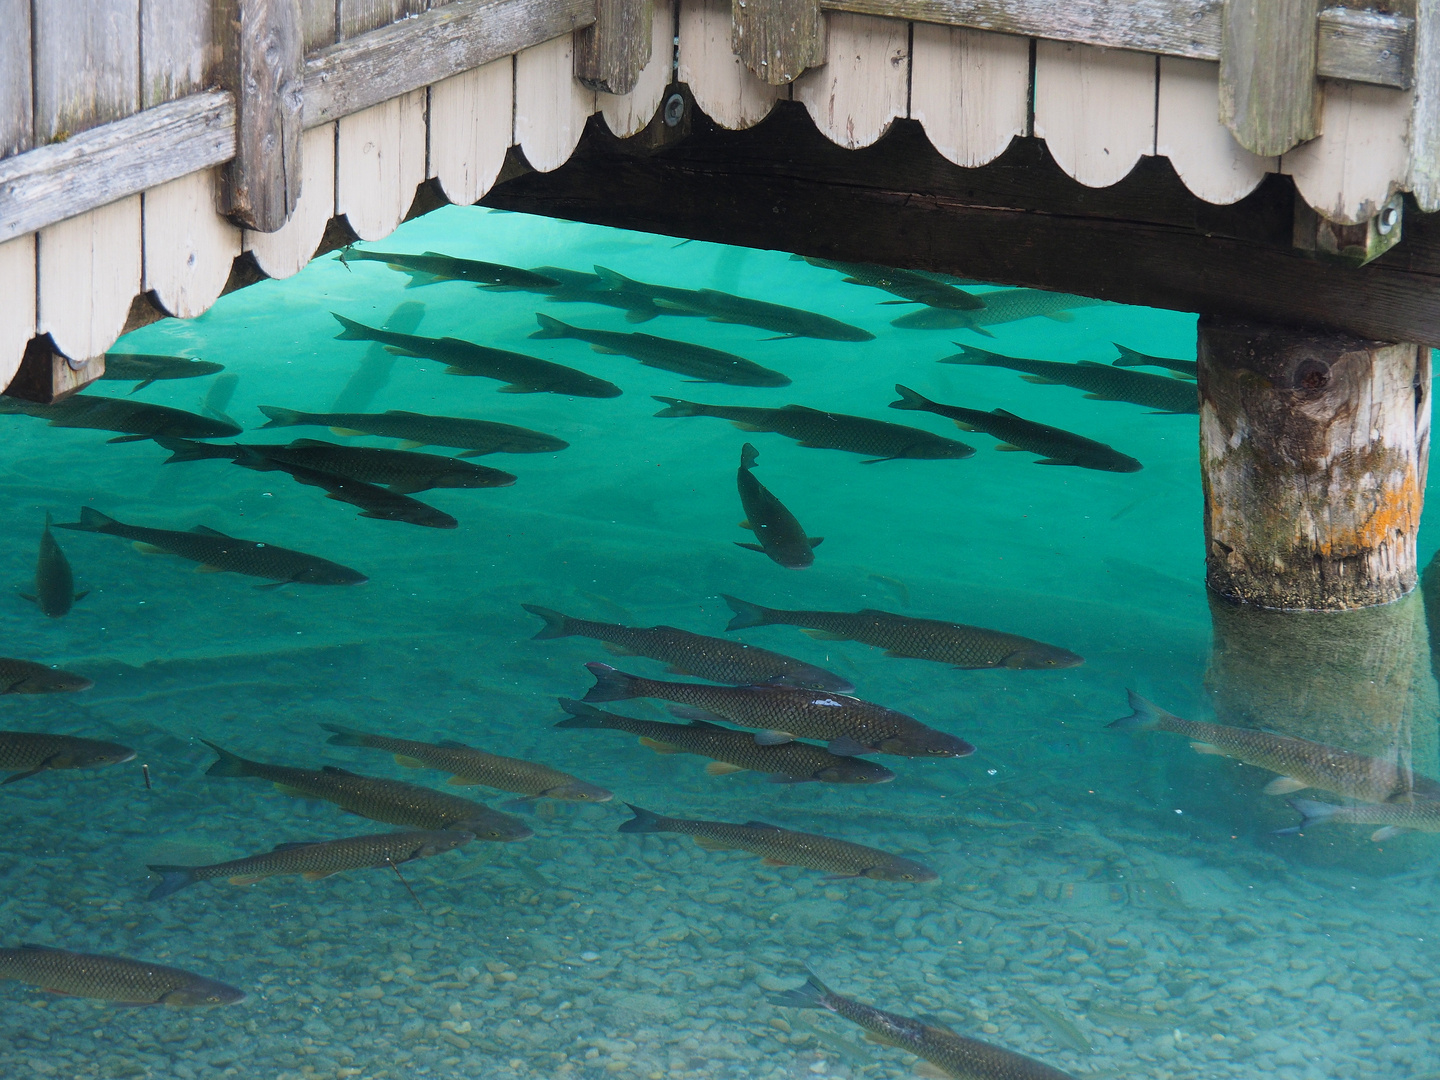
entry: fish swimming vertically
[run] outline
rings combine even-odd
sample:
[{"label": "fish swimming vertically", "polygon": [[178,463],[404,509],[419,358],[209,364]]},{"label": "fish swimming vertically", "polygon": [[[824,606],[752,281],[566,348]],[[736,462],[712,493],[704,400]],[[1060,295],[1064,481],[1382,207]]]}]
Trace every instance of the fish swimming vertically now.
[{"label": "fish swimming vertically", "polygon": [[950,284],[917,272],[871,264],[834,261],[806,256],[804,261],[814,266],[831,269],[846,274],[845,282],[880,289],[902,299],[882,302],[887,304],[912,303],[960,311],[977,311],[985,308],[985,301]]},{"label": "fish swimming vertically", "polygon": [[852,640],[888,650],[887,656],[931,660],[964,669],[999,668],[1039,670],[1074,667],[1084,663],[1083,657],[1064,649],[1010,633],[946,621],[911,617],[872,609],[850,612],[773,609],[721,594],[735,613],[726,629],[731,631],[764,625],[787,624],[805,628],[808,635],[823,640]]},{"label": "fish swimming vertically", "polygon": [[0,657],[0,694],[38,694],[82,691],[90,688],[95,684],[90,679],[36,662],[20,659]]},{"label": "fish swimming vertically", "polygon": [[321,488],[329,499],[340,501],[360,508],[362,517],[403,522],[433,528],[452,529],[458,527],[458,521],[452,516],[407,495],[361,481],[288,462],[277,461],[242,447],[234,463],[245,467],[265,471],[277,469],[286,472],[298,483]]},{"label": "fish swimming vertically", "polygon": [[889,404],[894,409],[926,411],[952,420],[963,430],[984,432],[1000,440],[999,450],[1020,450],[1040,455],[1038,464],[1075,466],[1108,472],[1136,472],[1143,467],[1139,461],[1115,450],[1108,445],[1059,428],[1025,419],[1000,408],[988,412],[934,402],[908,387],[896,383],[895,389],[901,400]]},{"label": "fish swimming vertically", "polygon": [[1073,364],[1007,356],[961,345],[962,353],[940,359],[939,363],[1003,367],[1025,373],[1021,376],[1025,381],[1041,384],[1061,384],[1085,391],[1088,399],[1129,402],[1163,413],[1195,414],[1199,412],[1198,390],[1195,382],[1084,361]]},{"label": "fish swimming vertically", "polygon": [[921,883],[936,880],[939,875],[923,864],[873,848],[820,835],[794,831],[759,821],[752,821],[741,824],[665,817],[626,803],[635,816],[618,827],[624,833],[675,833],[691,836],[703,850],[741,850],[762,856],[763,866],[798,866],[827,872],[831,878],[868,878],[874,880]]},{"label": "fish swimming vertically", "polygon": [[717,682],[741,685],[773,683],[850,693],[856,688],[848,680],[804,661],[736,641],[698,634],[668,626],[639,628],[574,618],[544,607],[524,604],[523,609],[545,620],[546,626],[533,637],[537,641],[578,635],[608,643],[621,653],[648,657],[666,663],[673,674],[686,674]]},{"label": "fish swimming vertically", "polygon": [[206,775],[224,777],[253,777],[269,781],[286,794],[330,802],[353,814],[413,829],[469,832],[480,840],[506,842],[527,839],[534,833],[524,822],[472,800],[401,781],[364,776],[329,765],[317,770],[270,764],[245,759],[206,740],[200,740],[220,757],[207,771]]},{"label": "fish swimming vertically", "polygon": [[658,417],[709,416],[728,420],[741,430],[774,432],[796,440],[802,447],[838,450],[870,456],[864,465],[897,459],[963,459],[974,455],[974,448],[958,441],[944,438],[917,428],[845,414],[827,412],[793,404],[778,408],[700,404],[667,397],[654,396],[667,407],[654,414]]},{"label": "fish swimming vertically", "polygon": [[489,753],[455,741],[431,743],[370,733],[331,724],[320,724],[323,729],[335,733],[326,741],[335,745],[365,747],[391,753],[399,765],[412,768],[431,768],[451,774],[450,783],[456,785],[480,785],[524,796],[517,803],[543,798],[567,801],[600,803],[611,800],[613,792],[542,764]]},{"label": "fish swimming vertically", "polygon": [[1072,1076],[1032,1058],[995,1045],[961,1035],[933,1017],[918,1019],[884,1011],[835,994],[810,973],[805,986],[772,996],[772,1004],[800,1008],[828,1010],[856,1024],[867,1032],[873,1041],[909,1052],[936,1066],[954,1080],[1076,1080]]},{"label": "fish swimming vertically", "polygon": [[823,748],[805,742],[793,741],[771,746],[757,745],[752,734],[699,720],[678,724],[644,720],[603,711],[578,701],[562,698],[559,705],[571,715],[553,726],[561,728],[618,730],[639,736],[640,743],[660,754],[692,754],[713,759],[704,771],[711,776],[747,771],[769,774],[775,783],[819,782],[841,784],[871,784],[888,782],[896,777],[892,771],[862,758],[836,755]]},{"label": "fish swimming vertically", "polygon": [[1165,368],[1187,376],[1192,379],[1198,379],[1198,361],[1163,357],[1142,353],[1117,343],[1112,343],[1121,355],[1115,360],[1111,362],[1112,366],[1121,367],[1154,366]]},{"label": "fish swimming vertically", "polygon": [[137,752],[122,745],[73,736],[34,732],[0,731],[0,770],[13,772],[1,784],[10,784],[46,771],[96,768],[127,762],[135,758]]},{"label": "fish swimming vertically", "polygon": [[595,352],[630,356],[644,365],[688,376],[691,381],[758,387],[781,387],[790,385],[791,380],[781,373],[761,366],[738,355],[709,347],[643,333],[627,333],[592,329],[574,326],[538,312],[536,316],[541,328],[528,336],[535,339],[572,338],[590,343]]},{"label": "fish swimming vertically", "polygon": [[1440,801],[1429,799],[1418,799],[1414,801],[1338,806],[1317,801],[1299,798],[1287,800],[1288,804],[1303,816],[1299,825],[1275,831],[1277,835],[1294,834],[1324,823],[1340,823],[1382,826],[1371,834],[1371,841],[1380,842],[1410,831],[1440,832]]},{"label": "fish swimming vertically", "polygon": [[272,406],[258,406],[270,420],[261,429],[288,426],[325,426],[342,435],[368,435],[400,439],[402,448],[407,449],[431,445],[447,446],[464,449],[461,458],[493,453],[540,453],[564,450],[569,443],[554,436],[504,423],[392,410],[379,414],[345,413],[308,413]]},{"label": "fish swimming vertically", "polygon": [[964,757],[976,749],[964,740],[929,727],[908,715],[853,697],[822,691],[773,685],[725,686],[652,680],[628,674],[600,662],[585,665],[597,681],[583,699],[587,703],[650,697],[686,705],[738,726],[757,729],[754,739],[760,745],[776,745],[801,738],[825,741],[830,752],[843,756],[879,753],[911,757]]},{"label": "fish swimming vertically", "polygon": [[737,546],[762,553],[782,567],[796,569],[810,567],[814,561],[813,549],[823,541],[823,537],[808,537],[797,518],[767,489],[750,473],[758,458],[758,450],[747,442],[742,448],[740,464],[737,475],[738,492],[746,517],[740,526],[753,531],[759,543],[736,542]]},{"label": "fish swimming vertically", "polygon": [[332,312],[343,328],[336,340],[362,340],[381,343],[393,354],[434,360],[446,364],[448,373],[494,379],[507,384],[499,388],[502,393],[531,393],[546,392],[579,397],[608,398],[620,396],[623,391],[615,384],[575,369],[538,358],[450,337],[435,338],[370,327]]},{"label": "fish swimming vertically", "polygon": [[1311,788],[1371,803],[1407,803],[1415,799],[1440,800],[1440,781],[1419,774],[1392,761],[1301,738],[1254,729],[1187,720],[1164,711],[1132,691],[1127,691],[1131,714],[1106,725],[1121,732],[1166,731],[1186,737],[1197,752],[1228,757],[1278,774],[1264,789],[1266,794],[1279,795]]},{"label": "fish swimming vertically", "polygon": [[241,434],[242,429],[234,424],[173,408],[122,398],[95,396],[79,393],[50,404],[38,404],[7,397],[0,402],[0,414],[23,414],[49,421],[50,426],[114,431],[124,433],[107,441],[117,443],[143,440],[158,435],[195,439],[230,437]]},{"label": "fish swimming vertically", "polygon": [[284,843],[267,852],[221,863],[196,866],[161,864],[148,865],[148,869],[161,875],[162,881],[147,896],[152,901],[167,897],[199,881],[225,878],[233,885],[248,885],[272,876],[299,875],[307,881],[315,881],[349,870],[393,866],[457,849],[474,839],[473,834],[463,831],[417,831],[365,835],[327,841]]},{"label": "fish swimming vertically", "polygon": [[290,584],[349,585],[366,582],[368,578],[357,571],[320,557],[266,543],[235,538],[204,526],[197,526],[188,531],[168,530],[126,524],[89,507],[82,507],[78,523],[60,523],[56,527],[121,536],[140,544],[143,550],[175,555],[199,563],[202,570],[231,572],[268,579],[275,583],[261,588]]},{"label": "fish swimming vertically", "polygon": [[338,260],[343,264],[356,261],[376,261],[384,263],[390,268],[409,274],[411,278],[410,287],[442,281],[464,281],[483,286],[523,289],[543,289],[560,284],[557,280],[539,273],[497,263],[460,258],[430,251],[419,254],[382,252],[352,247],[342,249]]},{"label": "fish swimming vertically", "polygon": [[22,597],[37,604],[42,613],[51,618],[60,618],[69,612],[73,604],[87,595],[89,590],[75,593],[73,574],[69,562],[51,533],[52,517],[47,511],[39,547],[33,594],[21,593]]},{"label": "fish swimming vertically", "polygon": [[109,1001],[132,1006],[161,1005],[178,1008],[233,1004],[245,999],[244,991],[182,969],[122,957],[81,953],[38,945],[26,944],[15,948],[0,949],[0,979],[11,979],[58,994]]},{"label": "fish swimming vertically", "polygon": [[132,394],[159,380],[172,380],[207,376],[224,370],[224,366],[210,361],[165,355],[118,353],[107,353],[105,357],[105,372],[99,377],[104,380],[125,381],[136,381],[137,385],[131,390]]},{"label": "fish swimming vertically", "polygon": [[978,310],[959,310],[950,308],[928,307],[902,316],[892,321],[893,326],[904,329],[939,329],[964,328],[988,337],[993,337],[985,327],[1039,317],[1061,322],[1072,321],[1074,310],[1103,304],[1107,302],[1077,295],[1022,288],[1018,289],[1000,289],[974,294],[985,306]]}]

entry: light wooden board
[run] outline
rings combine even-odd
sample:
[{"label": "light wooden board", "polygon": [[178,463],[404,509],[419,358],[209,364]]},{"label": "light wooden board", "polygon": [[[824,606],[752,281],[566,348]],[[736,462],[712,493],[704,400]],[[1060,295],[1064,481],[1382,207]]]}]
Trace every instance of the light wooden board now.
[{"label": "light wooden board", "polygon": [[1045,139],[1049,151],[1063,170],[1081,183],[1093,187],[1109,186],[1127,175],[1141,156],[1154,152],[1155,130],[1156,57],[1146,54],[1040,40],[1036,49],[1034,135]]},{"label": "light wooden board", "polygon": [[279,279],[293,276],[310,261],[320,243],[327,225],[335,213],[335,124],[329,124],[305,131],[302,146],[303,177],[301,192],[295,211],[284,227],[273,233],[243,232],[243,248],[253,253],[258,266],[270,277]]},{"label": "light wooden board", "polygon": [[913,32],[910,116],[922,124],[931,143],[945,158],[963,167],[977,167],[991,161],[1006,149],[1013,138],[1027,133],[1030,82],[1029,39],[1009,35],[916,23]]},{"label": "light wooden board", "polygon": [[1422,210],[1430,213],[1440,209],[1440,0],[1420,0],[1416,27],[1415,78],[1415,101],[1410,136],[1411,160],[1408,184]]},{"label": "light wooden board", "polygon": [[418,90],[339,120],[335,164],[335,213],[344,214],[357,235],[367,241],[387,236],[402,221],[414,199],[416,187],[426,179],[425,90]]},{"label": "light wooden board", "polygon": [[43,229],[37,236],[38,294],[36,329],[41,333],[49,333],[57,349],[72,361],[81,362],[103,354],[122,332],[133,299],[141,290],[141,196],[135,195]]},{"label": "light wooden board", "polygon": [[720,126],[733,130],[751,127],[767,116],[783,91],[756,78],[732,51],[731,0],[679,0],[681,5],[678,79],[689,86],[700,109]]},{"label": "light wooden board", "polygon": [[1269,172],[1279,171],[1279,158],[1262,158],[1242,148],[1219,118],[1219,71],[1217,62],[1161,57],[1157,109],[1156,152],[1168,159],[1190,191],[1207,202],[1229,205],[1250,193]]},{"label": "light wooden board", "polygon": [[659,108],[673,71],[674,55],[674,22],[672,0],[656,0],[651,29],[652,38],[650,59],[641,71],[635,86],[628,94],[616,95],[601,92],[596,94],[597,104],[610,130],[619,137],[627,137],[636,133],[648,124]]},{"label": "light wooden board", "polygon": [[828,25],[827,62],[821,67],[808,70],[794,82],[793,97],[805,105],[818,129],[834,142],[850,150],[873,144],[885,133],[894,118],[906,116],[909,73],[909,24],[904,21],[843,13],[831,13],[824,17]]},{"label": "light wooden board", "polygon": [[513,140],[522,150],[528,163],[537,171],[546,172],[556,169],[570,157],[595,106],[595,95],[573,77],[573,41],[570,34],[524,50],[516,56],[514,133]]},{"label": "light wooden board", "polygon": [[149,108],[206,87],[215,70],[218,51],[212,4],[185,0],[146,0],[140,5],[141,55],[142,66],[140,90],[141,107]]},{"label": "light wooden board", "polygon": [[430,88],[429,111],[429,172],[437,178],[447,198],[457,205],[468,205],[477,201],[491,188],[503,165],[512,135],[514,61],[510,56],[437,83]]},{"label": "light wooden board", "polygon": [[[23,151],[33,145],[33,94],[31,60],[31,0],[0,0],[0,26],[6,29],[0,36],[0,158]],[[3,358],[0,358],[0,374],[4,373]]]},{"label": "light wooden board", "polygon": [[1322,135],[1284,155],[1281,170],[1291,175],[1302,198],[1320,214],[1336,222],[1356,223],[1374,216],[1392,193],[1405,184],[1410,165],[1407,138],[1411,109],[1412,93],[1371,86],[1327,81],[1323,84]]},{"label": "light wooden board", "polygon": [[36,283],[35,236],[28,235],[0,244],[0,296],[6,297],[6,302],[0,305],[0,392],[9,384],[20,364],[27,343],[35,333],[36,315]]},{"label": "light wooden board", "polygon": [[139,4],[122,0],[86,0],[82,3],[38,3],[33,5],[33,57],[35,141],[37,145],[129,115],[139,109]]},{"label": "light wooden board", "polygon": [[143,193],[143,290],[152,291],[163,309],[175,317],[190,318],[205,312],[216,300],[227,282],[233,260],[241,251],[241,231],[217,212],[221,180],[216,169],[210,169],[183,177]]}]

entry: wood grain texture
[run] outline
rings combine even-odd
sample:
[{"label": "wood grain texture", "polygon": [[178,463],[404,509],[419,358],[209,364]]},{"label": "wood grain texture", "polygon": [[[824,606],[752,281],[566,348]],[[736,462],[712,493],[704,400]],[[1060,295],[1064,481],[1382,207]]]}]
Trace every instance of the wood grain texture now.
[{"label": "wood grain texture", "polygon": [[651,56],[630,92],[620,95],[599,92],[596,96],[597,105],[611,131],[622,138],[632,135],[644,128],[659,109],[673,75],[674,53],[674,0],[655,0],[655,8],[651,26]]},{"label": "wood grain texture", "polygon": [[336,39],[337,17],[337,0],[300,0],[302,41],[307,55],[334,43]]},{"label": "wood grain texture", "polygon": [[1406,181],[1410,163],[1406,136],[1411,117],[1412,95],[1404,91],[1328,81],[1323,86],[1323,134],[1284,155],[1280,170],[1291,175],[1303,199],[1324,217],[1349,225],[1370,219]]},{"label": "wood grain texture", "polygon": [[1261,156],[1276,156],[1317,135],[1319,108],[1316,60],[1318,0],[1225,0],[1220,68],[1220,117],[1243,147]]},{"label": "wood grain texture", "polygon": [[8,386],[20,364],[28,341],[35,334],[36,318],[36,269],[35,236],[27,235],[0,244],[0,294],[7,298],[5,303],[0,305],[0,393]]},{"label": "wood grain texture", "polygon": [[1242,148],[1218,118],[1219,73],[1216,62],[1160,57],[1156,131],[1156,152],[1168,158],[1187,188],[1202,199],[1215,204],[1232,204],[1253,191],[1269,172],[1279,171],[1279,159],[1259,157]]},{"label": "wood grain texture", "polygon": [[160,306],[170,315],[186,319],[204,313],[220,295],[230,274],[232,262],[241,252],[241,230],[219,213],[222,182],[217,170],[210,168],[147,190],[143,196],[143,290],[153,293]]},{"label": "wood grain texture", "polygon": [[1408,186],[1422,210],[1430,213],[1440,209],[1440,0],[1418,0],[1414,70],[1414,101],[1410,137],[1410,163]]},{"label": "wood grain texture", "polygon": [[734,130],[747,128],[764,119],[780,96],[780,90],[756,77],[733,52],[731,6],[728,0],[679,0],[681,5],[678,79],[689,86],[700,108],[722,126]]},{"label": "wood grain texture", "polygon": [[593,91],[619,95],[629,94],[634,88],[641,72],[651,60],[653,0],[595,0],[595,23],[574,33],[574,76]]},{"label": "wood grain texture", "polygon": [[524,50],[516,56],[514,133],[513,142],[521,148],[528,163],[540,173],[553,170],[565,162],[573,151],[595,106],[595,94],[573,78],[573,38],[567,35]]},{"label": "wood grain texture", "polygon": [[805,105],[818,129],[834,142],[849,149],[870,145],[882,136],[894,118],[906,116],[909,75],[909,24],[904,21],[834,12],[828,16],[828,60],[824,66],[807,71],[794,82],[793,99]]},{"label": "wood grain texture", "polygon": [[772,86],[782,86],[792,82],[808,69],[826,64],[826,30],[818,0],[732,0],[732,51],[756,78]]},{"label": "wood grain texture", "polygon": [[150,108],[208,87],[217,71],[219,58],[217,21],[214,17],[217,5],[210,2],[198,3],[194,0],[148,0],[140,6],[141,59],[143,67],[140,76],[140,106]]},{"label": "wood grain texture", "polygon": [[335,213],[335,124],[310,129],[305,132],[302,153],[304,174],[299,201],[289,220],[281,229],[271,233],[243,232],[242,247],[252,253],[261,270],[274,279],[288,278],[304,268],[316,252],[329,222]]},{"label": "wood grain texture", "polygon": [[37,332],[49,334],[59,352],[78,363],[103,355],[123,329],[133,299],[141,290],[141,196],[136,194],[40,230],[37,240],[38,289]]},{"label": "wood grain texture", "polygon": [[1415,20],[1408,16],[1336,6],[1323,9],[1319,17],[1319,34],[1317,42],[1317,71],[1323,78],[1335,70],[1345,72],[1342,78],[1364,83],[1409,90],[1413,77]]},{"label": "wood grain texture", "polygon": [[1065,172],[1089,187],[1106,187],[1124,178],[1140,157],[1154,152],[1155,132],[1156,58],[1144,54],[1041,40],[1036,52],[1034,134],[1045,139],[1051,154]]},{"label": "wood grain texture", "polygon": [[916,23],[913,30],[910,116],[921,123],[929,139],[944,158],[964,167],[978,167],[998,157],[1015,137],[1027,133],[1030,83],[1029,40],[1011,35]]},{"label": "wood grain texture", "polygon": [[473,204],[492,186],[504,163],[513,132],[513,59],[507,57],[438,83],[430,88],[429,119],[429,169],[450,201],[459,205]]},{"label": "wood grain texture", "polygon": [[335,166],[335,213],[345,215],[355,233],[363,240],[378,240],[390,234],[404,218],[426,173],[425,91],[418,90],[339,120]]},{"label": "wood grain texture", "polygon": [[31,0],[0,0],[0,26],[5,27],[5,33],[0,34],[0,158],[27,150],[33,145],[33,94],[31,58]]},{"label": "wood grain texture", "polygon": [[140,108],[139,77],[139,5],[130,0],[88,0],[81,4],[50,2],[33,4],[33,57],[35,142],[38,146],[132,114]]}]

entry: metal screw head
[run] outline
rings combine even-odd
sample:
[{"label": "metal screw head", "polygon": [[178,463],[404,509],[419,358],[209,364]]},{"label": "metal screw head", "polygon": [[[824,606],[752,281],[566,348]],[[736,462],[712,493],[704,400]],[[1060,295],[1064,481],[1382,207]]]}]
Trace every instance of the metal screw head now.
[{"label": "metal screw head", "polygon": [[1398,222],[1400,214],[1399,208],[1392,203],[1383,208],[1377,218],[1377,231],[1382,235],[1388,234]]},{"label": "metal screw head", "polygon": [[664,105],[663,113],[664,121],[667,126],[674,127],[678,126],[683,118],[685,110],[685,102],[683,96],[678,93],[674,93],[669,96]]}]

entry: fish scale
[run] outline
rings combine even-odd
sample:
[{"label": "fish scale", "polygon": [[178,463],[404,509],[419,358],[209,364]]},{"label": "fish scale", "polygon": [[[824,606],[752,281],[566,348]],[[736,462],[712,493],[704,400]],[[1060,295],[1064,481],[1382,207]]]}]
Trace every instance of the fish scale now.
[{"label": "fish scale", "polygon": [[1194,382],[1086,361],[1064,363],[1006,356],[962,345],[960,354],[940,359],[938,363],[1008,368],[1023,373],[1027,381],[1061,384],[1086,391],[1088,396],[1103,400],[1122,401],[1150,408],[1159,412],[1194,415],[1199,412],[1198,388]]},{"label": "fish scale", "polygon": [[90,688],[94,683],[87,678],[31,661],[21,659],[0,657],[0,694],[31,694],[78,691]]},{"label": "fish scale", "polygon": [[17,731],[0,731],[0,771],[13,771],[19,773],[3,782],[10,783],[36,771],[93,767],[126,762],[137,756],[134,750],[117,744],[73,736]]},{"label": "fish scale", "polygon": [[509,424],[465,418],[428,415],[401,410],[391,410],[376,414],[340,412],[322,413],[306,413],[274,406],[257,406],[269,419],[262,429],[289,426],[325,426],[341,432],[399,439],[414,446],[437,445],[463,449],[462,458],[492,453],[538,453],[562,450],[568,447],[568,443],[554,436]]},{"label": "fish scale", "polygon": [[68,995],[140,1005],[163,1004],[174,1007],[185,1007],[236,1003],[246,996],[236,988],[182,969],[120,957],[80,953],[37,945],[23,945],[17,948],[0,949],[0,976]]}]

